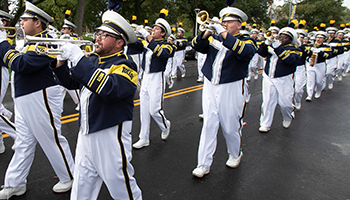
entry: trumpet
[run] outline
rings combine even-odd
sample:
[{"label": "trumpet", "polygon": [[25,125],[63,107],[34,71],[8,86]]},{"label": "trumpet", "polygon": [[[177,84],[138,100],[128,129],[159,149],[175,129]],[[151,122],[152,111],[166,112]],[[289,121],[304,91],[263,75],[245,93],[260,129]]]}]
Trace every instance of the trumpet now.
[{"label": "trumpet", "polygon": [[272,41],[273,41],[279,37],[273,35],[271,30],[270,32],[268,29],[268,31],[264,33],[264,36],[267,40]]},{"label": "trumpet", "polygon": [[222,23],[216,21],[209,18],[209,15],[207,11],[203,10],[204,11],[201,11],[197,14],[196,19],[198,23],[199,24],[200,24],[199,30],[203,31],[204,30],[208,28],[209,28],[209,23],[215,23],[219,24],[224,27],[226,28],[226,26]]},{"label": "trumpet", "polygon": [[14,27],[8,27],[0,26],[0,29],[14,30],[14,33],[12,34],[11,35],[8,31],[7,36],[8,37],[15,37],[17,32],[17,29]]},{"label": "trumpet", "polygon": [[17,31],[16,40],[16,48],[17,50],[22,51],[25,44],[34,43],[35,43],[34,51],[39,55],[61,55],[63,52],[63,50],[59,48],[66,43],[71,43],[85,48],[85,50],[82,50],[85,55],[89,55],[95,52],[95,46],[96,46],[92,41],[86,40],[81,40],[63,39],[43,38],[25,35],[23,29],[20,29],[20,31]]}]

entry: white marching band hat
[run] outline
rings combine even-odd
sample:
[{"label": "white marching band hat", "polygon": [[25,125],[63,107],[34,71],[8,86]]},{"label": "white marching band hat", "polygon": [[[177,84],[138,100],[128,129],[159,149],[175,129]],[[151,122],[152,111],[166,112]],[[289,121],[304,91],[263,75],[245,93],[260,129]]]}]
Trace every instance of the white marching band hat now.
[{"label": "white marching band hat", "polygon": [[335,27],[328,27],[327,29],[326,27],[326,32],[329,33],[335,33],[339,30]]},{"label": "white marching band hat", "polygon": [[54,21],[51,17],[50,15],[49,15],[45,12],[31,3],[27,1],[26,2],[26,9],[24,13],[21,17],[22,18],[36,18],[40,20],[44,23],[47,24]]},{"label": "white marching band hat", "polygon": [[267,30],[272,31],[278,32],[281,30],[279,28],[275,26],[272,26]]},{"label": "white marching band hat", "polygon": [[315,38],[320,37],[322,37],[326,39],[328,38],[328,34],[324,31],[317,31],[315,34]]},{"label": "white marching band hat", "polygon": [[122,37],[126,43],[134,43],[138,40],[133,29],[130,25],[121,15],[116,12],[109,10],[103,14],[102,19],[103,24],[99,27],[96,29],[99,30],[105,31],[107,32],[118,35]]},{"label": "white marching band hat", "polygon": [[227,8],[223,8],[220,12],[219,15],[222,20],[222,22],[226,21],[237,20],[242,23],[248,20],[248,16],[241,10],[237,8],[233,7],[225,7]]},{"label": "white marching band hat", "polygon": [[260,31],[257,29],[253,29],[249,32],[252,34],[255,33],[259,34]]},{"label": "white marching band hat", "polygon": [[307,37],[308,35],[308,34],[305,30],[301,29],[298,29],[296,30],[298,34],[304,36],[302,37]]},{"label": "white marching band hat", "polygon": [[64,26],[63,24],[62,28],[68,28],[75,29],[78,27],[76,25],[66,19],[64,19]]},{"label": "white marching band hat", "polygon": [[345,35],[347,33],[343,30],[339,30],[335,33],[338,35],[341,34]]},{"label": "white marching band hat", "polygon": [[180,32],[185,33],[185,31],[182,27],[178,27],[177,30],[177,32]]},{"label": "white marching band hat", "polygon": [[278,35],[284,34],[287,35],[292,38],[292,44],[296,44],[298,40],[298,36],[296,31],[294,31],[296,30],[290,27],[285,27],[280,30]]},{"label": "white marching band hat", "polygon": [[166,20],[162,18],[158,18],[153,26],[158,26],[160,27],[165,31],[166,35],[165,35],[166,37],[170,36],[171,32],[171,28],[169,24]]},{"label": "white marching band hat", "polygon": [[0,19],[2,20],[9,21],[14,18],[13,16],[8,13],[4,11],[0,10]]}]

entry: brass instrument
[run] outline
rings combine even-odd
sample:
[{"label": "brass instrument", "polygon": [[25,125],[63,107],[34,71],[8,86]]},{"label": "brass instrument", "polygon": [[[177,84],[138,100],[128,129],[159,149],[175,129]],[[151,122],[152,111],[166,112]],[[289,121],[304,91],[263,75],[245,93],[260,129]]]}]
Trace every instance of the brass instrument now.
[{"label": "brass instrument", "polygon": [[132,27],[137,37],[143,37],[142,34],[141,35],[138,31],[141,29],[145,29],[148,33],[149,31],[150,35],[152,35],[152,31],[144,28],[143,25],[139,25],[131,24],[130,26]]},{"label": "brass instrument", "polygon": [[0,26],[0,29],[14,30],[14,33],[12,34],[11,35],[8,31],[7,36],[8,37],[15,37],[17,32],[17,29],[14,27],[8,27]]},{"label": "brass instrument", "polygon": [[209,15],[207,11],[203,10],[204,11],[201,11],[197,14],[196,19],[198,23],[199,24],[200,24],[199,30],[201,31],[205,31],[204,30],[209,28],[209,23],[215,23],[219,24],[225,28],[227,27],[222,23],[216,21],[209,18]]},{"label": "brass instrument", "polygon": [[89,55],[95,52],[95,46],[96,46],[92,41],[86,40],[61,39],[45,38],[30,36],[25,35],[25,34],[22,28],[17,31],[16,40],[16,50],[21,51],[23,50],[25,45],[29,43],[35,43],[34,51],[39,55],[60,55],[64,52],[59,48],[66,43],[71,43],[79,46],[84,48],[82,50],[85,55]]},{"label": "brass instrument", "polygon": [[273,35],[272,33],[273,32],[269,30],[264,33],[264,37],[268,40],[272,42],[276,39],[278,39],[278,37]]},{"label": "brass instrument", "polygon": [[[312,55],[310,58],[310,62],[309,62],[311,67],[313,67],[316,63],[317,60],[316,60],[318,56],[318,53],[314,53],[314,51]],[[316,44],[314,44],[314,48],[316,48]]]}]

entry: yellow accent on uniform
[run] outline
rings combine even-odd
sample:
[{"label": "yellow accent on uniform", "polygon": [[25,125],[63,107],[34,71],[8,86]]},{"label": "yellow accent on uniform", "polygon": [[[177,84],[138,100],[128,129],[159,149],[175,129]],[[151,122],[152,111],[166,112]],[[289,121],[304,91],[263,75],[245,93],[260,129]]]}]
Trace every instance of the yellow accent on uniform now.
[{"label": "yellow accent on uniform", "polygon": [[[29,51],[34,51],[35,53],[35,45],[29,45],[25,52],[24,53],[28,52]],[[39,44],[38,48],[40,52],[43,52],[47,50],[48,48],[44,46],[40,46]],[[56,55],[46,55],[51,58],[55,58],[58,56]]]},{"label": "yellow accent on uniform", "polygon": [[122,65],[112,65],[107,73],[108,74],[117,74],[123,76],[133,83],[133,84],[137,85],[137,79],[138,75],[136,71],[124,64],[120,64]]}]

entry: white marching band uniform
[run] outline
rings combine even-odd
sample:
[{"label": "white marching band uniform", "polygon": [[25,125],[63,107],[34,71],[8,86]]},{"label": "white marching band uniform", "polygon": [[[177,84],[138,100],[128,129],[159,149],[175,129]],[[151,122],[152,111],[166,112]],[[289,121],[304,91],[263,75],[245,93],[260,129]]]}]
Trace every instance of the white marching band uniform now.
[{"label": "white marching band uniform", "polygon": [[[193,39],[192,44],[193,48],[202,53],[208,54],[202,70],[205,77],[202,96],[202,103],[204,119],[198,150],[198,161],[197,166],[191,173],[199,178],[208,173],[213,161],[213,156],[216,149],[217,141],[217,134],[220,125],[226,141],[227,151],[229,155],[229,161],[225,164],[231,167],[238,167],[241,158],[243,154],[241,150],[241,140],[243,124],[243,118],[245,107],[245,99],[248,94],[247,87],[246,78],[250,59],[252,58],[256,51],[256,46],[255,41],[251,38],[247,38],[240,34],[234,35],[227,33],[226,40],[220,35],[212,34],[207,38],[203,38],[204,31]],[[239,22],[246,21],[248,18],[244,12],[234,7],[228,7],[220,10],[220,15],[224,20],[238,20]],[[232,159],[237,163],[230,165]]]},{"label": "white marching band uniform", "polygon": [[[8,42],[2,42],[0,50],[1,60],[15,72],[15,101],[14,99],[16,130],[17,135],[16,142],[16,149],[7,169],[4,182],[4,189],[0,191],[0,198],[12,196],[15,189],[19,195],[26,191],[27,177],[29,173],[31,165],[34,159],[36,144],[39,143],[59,179],[59,183],[54,186],[54,192],[62,192],[61,184],[69,183],[64,192],[70,189],[73,176],[74,163],[68,142],[65,137],[61,135],[61,123],[60,119],[62,111],[62,99],[60,93],[60,86],[56,83],[54,75],[49,67],[49,63],[54,60],[51,56],[38,56],[34,51],[34,44],[28,46],[27,51],[23,54],[17,51]],[[36,17],[43,23],[47,23],[53,20],[43,11],[27,1],[25,11],[21,18],[31,18]],[[45,30],[33,36],[40,37],[49,37],[49,33]],[[37,57],[34,62],[33,57]]]}]

